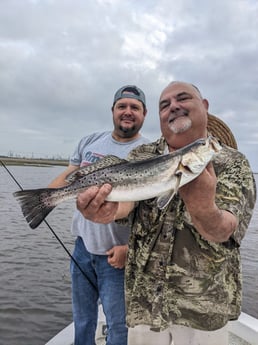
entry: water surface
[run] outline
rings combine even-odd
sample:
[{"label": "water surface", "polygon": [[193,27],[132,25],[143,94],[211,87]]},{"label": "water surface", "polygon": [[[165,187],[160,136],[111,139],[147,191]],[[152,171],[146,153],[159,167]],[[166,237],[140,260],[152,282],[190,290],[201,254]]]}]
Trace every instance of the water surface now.
[{"label": "water surface", "polygon": [[[44,223],[34,230],[30,229],[23,217],[17,202],[12,195],[18,188],[4,169],[0,166],[0,232],[1,236],[0,247],[0,345],[43,345],[54,335],[72,321],[70,290],[69,257]],[[258,208],[256,204],[255,213],[241,249],[243,261],[244,293],[243,300],[243,310],[258,318],[258,238],[257,234],[258,214]],[[27,167],[13,166],[9,168],[24,188],[38,188],[46,185],[64,169],[64,167]],[[70,223],[74,208],[74,201],[69,201],[60,205],[46,218],[57,234],[71,252],[73,246],[73,238],[70,233]]]}]

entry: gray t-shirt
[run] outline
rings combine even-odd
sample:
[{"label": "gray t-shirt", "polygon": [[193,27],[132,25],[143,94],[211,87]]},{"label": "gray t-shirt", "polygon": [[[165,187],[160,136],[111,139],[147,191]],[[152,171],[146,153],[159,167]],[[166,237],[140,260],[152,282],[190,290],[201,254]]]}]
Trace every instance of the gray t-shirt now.
[{"label": "gray t-shirt", "polygon": [[[123,245],[128,243],[130,229],[127,227],[113,222],[108,224],[98,224],[85,219],[78,210],[76,210],[73,217],[71,230],[73,235],[79,236],[83,239],[85,246],[90,253],[98,255],[106,255],[106,251],[117,245]],[[142,137],[142,136],[134,140],[124,143],[114,140],[112,136],[112,132],[103,132],[101,133],[95,133],[89,136],[82,138],[70,159],[70,164],[82,167],[93,163],[105,156],[110,154],[115,155],[121,158],[126,158],[129,152],[134,148],[142,144],[150,142],[147,138]]]}]

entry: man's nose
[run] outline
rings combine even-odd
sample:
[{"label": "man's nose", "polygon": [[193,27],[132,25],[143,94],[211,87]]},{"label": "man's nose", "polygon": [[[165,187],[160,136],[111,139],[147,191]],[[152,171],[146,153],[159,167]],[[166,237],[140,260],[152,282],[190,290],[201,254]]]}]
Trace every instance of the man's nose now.
[{"label": "man's nose", "polygon": [[132,114],[133,110],[133,109],[129,104],[127,107],[126,105],[125,112],[125,113],[130,114]]},{"label": "man's nose", "polygon": [[175,99],[171,99],[170,106],[170,111],[174,111],[180,109],[180,103]]}]

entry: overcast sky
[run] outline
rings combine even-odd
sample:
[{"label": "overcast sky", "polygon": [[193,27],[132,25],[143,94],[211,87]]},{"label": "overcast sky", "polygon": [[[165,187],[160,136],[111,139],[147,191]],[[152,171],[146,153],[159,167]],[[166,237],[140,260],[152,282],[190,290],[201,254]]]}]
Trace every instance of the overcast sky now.
[{"label": "overcast sky", "polygon": [[238,142],[239,150],[247,156],[254,171],[258,171],[258,0],[194,0],[190,1],[152,0],[0,0],[0,154],[9,154],[48,157],[58,156],[69,157],[81,137],[96,131],[112,129],[111,105],[114,93],[123,84],[136,84],[146,92],[148,113],[142,133],[153,140],[159,137],[158,99],[161,91],[172,80],[188,81],[197,85],[210,104],[210,112],[219,116],[230,126]]}]

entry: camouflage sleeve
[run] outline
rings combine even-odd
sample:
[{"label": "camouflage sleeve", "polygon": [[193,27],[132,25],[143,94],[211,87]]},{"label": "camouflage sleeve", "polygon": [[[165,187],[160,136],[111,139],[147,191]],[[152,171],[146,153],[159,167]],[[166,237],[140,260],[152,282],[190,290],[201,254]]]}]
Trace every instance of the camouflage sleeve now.
[{"label": "camouflage sleeve", "polygon": [[130,160],[142,160],[146,159],[151,158],[157,155],[151,151],[151,147],[148,147],[148,144],[144,144],[134,149],[128,154],[127,159]]},{"label": "camouflage sleeve", "polygon": [[127,157],[128,160],[142,160],[152,158],[163,153],[164,148],[165,144],[164,140],[161,136],[161,138],[154,142],[146,144],[143,144],[137,147],[131,151],[130,152]]},{"label": "camouflage sleeve", "polygon": [[222,154],[222,159],[219,164],[224,168],[219,171],[217,176],[218,180],[217,187],[216,202],[219,208],[224,209],[234,214],[238,219],[238,226],[232,236],[232,237],[239,246],[245,234],[251,219],[256,199],[256,187],[254,177],[248,161],[244,155],[237,151],[233,150],[228,150]]}]

